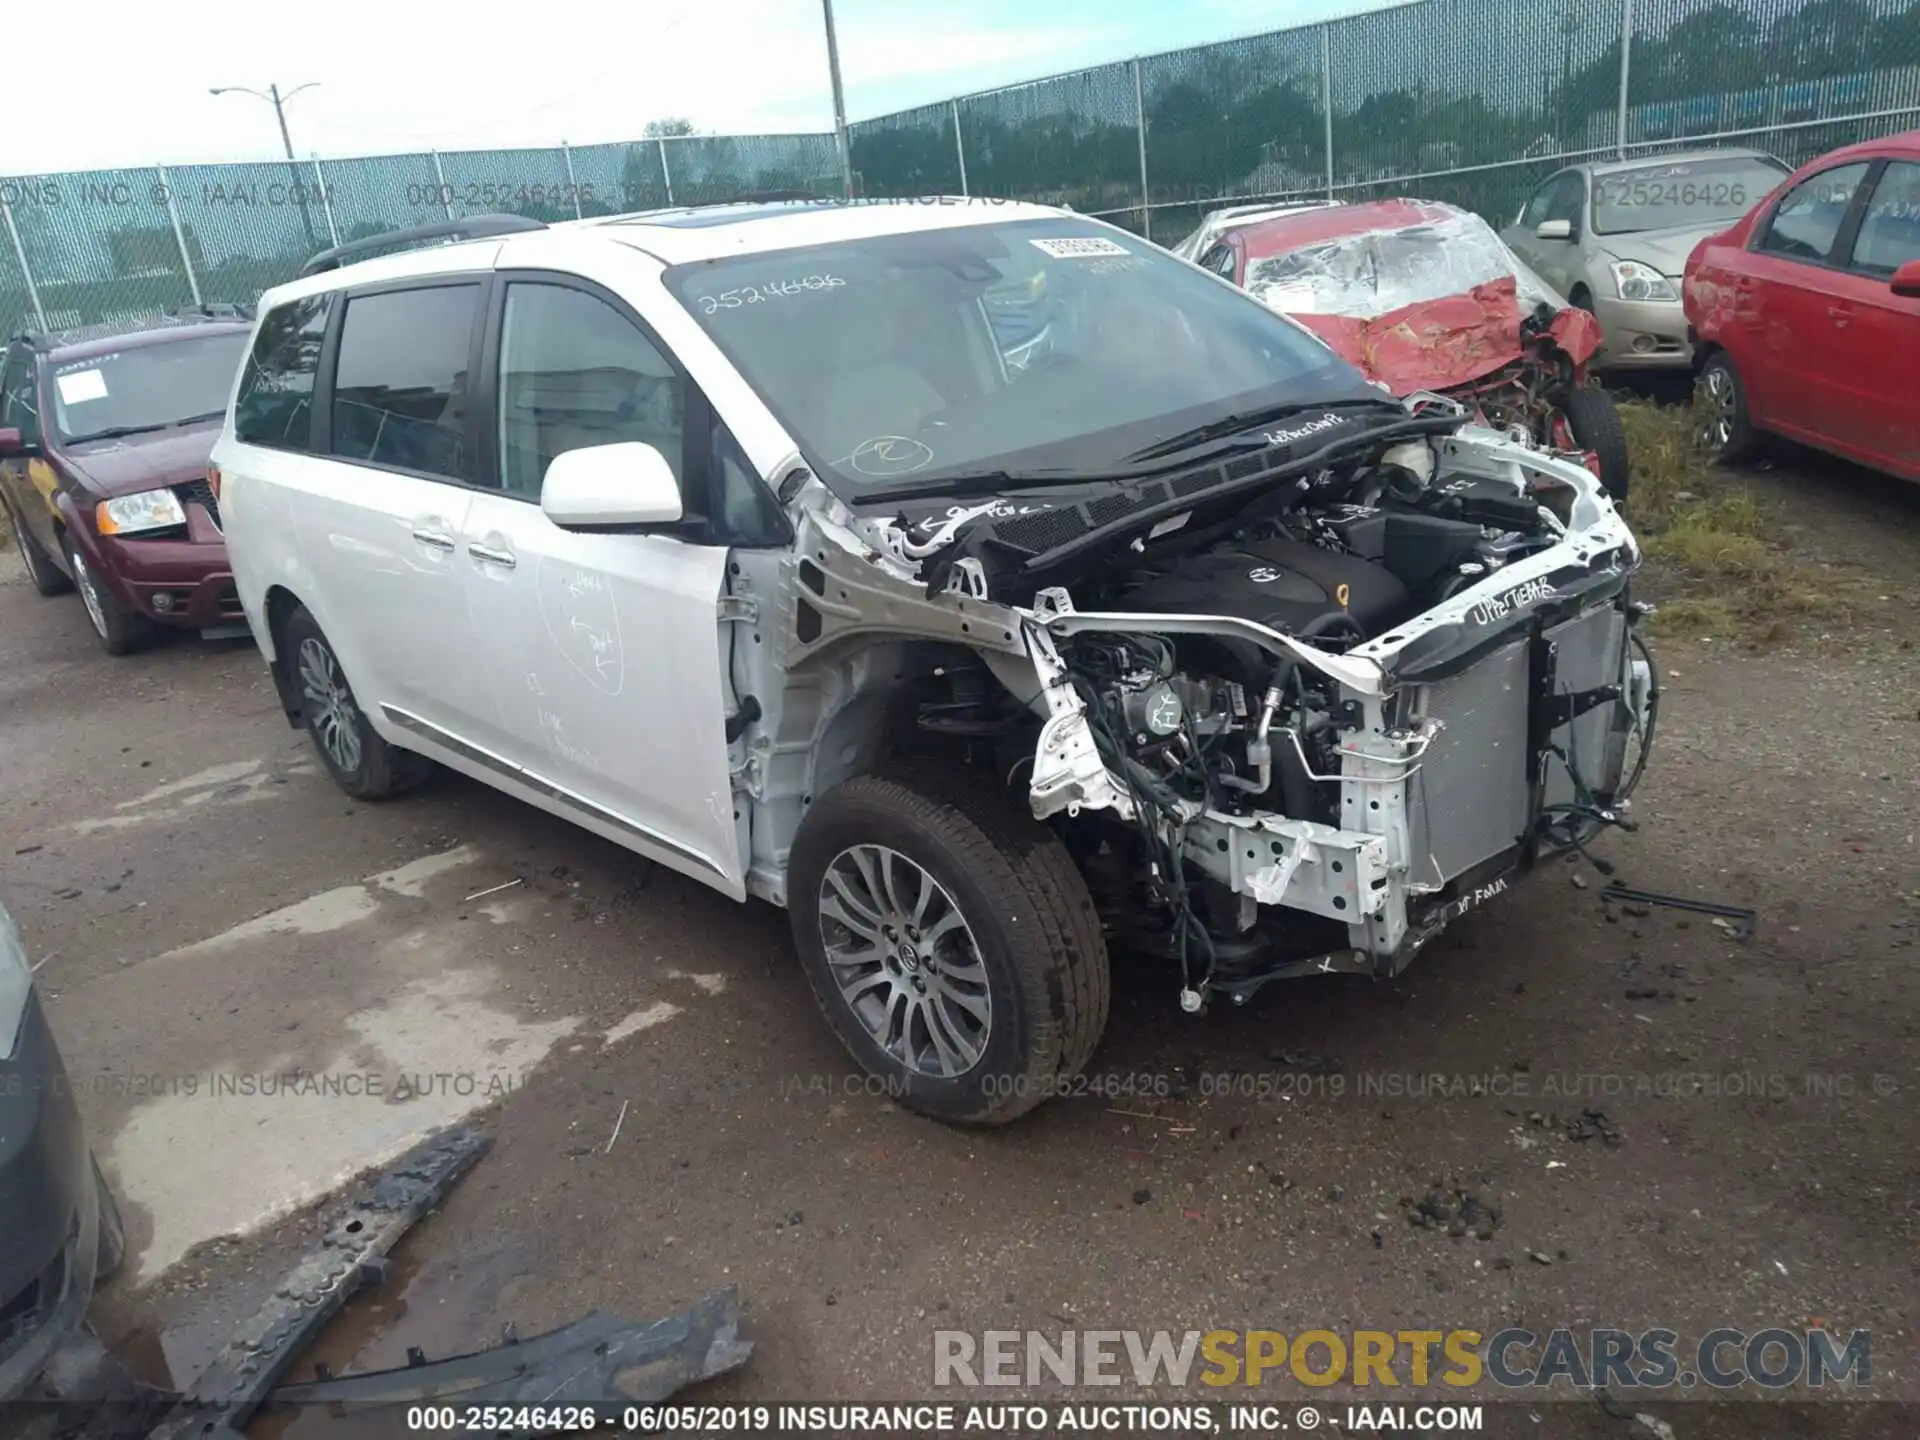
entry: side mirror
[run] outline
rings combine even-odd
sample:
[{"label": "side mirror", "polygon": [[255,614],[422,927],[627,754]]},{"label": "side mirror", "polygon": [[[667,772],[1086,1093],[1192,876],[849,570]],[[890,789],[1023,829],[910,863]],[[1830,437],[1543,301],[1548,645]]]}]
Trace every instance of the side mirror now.
[{"label": "side mirror", "polygon": [[[1891,278],[1890,285],[1893,293],[1897,296],[1920,299],[1920,258],[1906,262],[1898,267]],[[0,432],[0,454],[4,454],[4,436],[6,432]]]},{"label": "side mirror", "polygon": [[25,441],[21,431],[16,427],[0,428],[0,459],[20,457],[32,454],[35,448]]},{"label": "side mirror", "polygon": [[544,474],[540,500],[542,512],[559,528],[579,530],[614,529],[672,524],[682,519],[683,507],[678,483],[665,457],[653,446],[640,442],[622,442],[569,450],[554,457]]},{"label": "side mirror", "polygon": [[1564,219],[1549,219],[1539,223],[1535,228],[1536,237],[1543,240],[1565,241],[1573,239],[1573,227],[1571,221]]}]

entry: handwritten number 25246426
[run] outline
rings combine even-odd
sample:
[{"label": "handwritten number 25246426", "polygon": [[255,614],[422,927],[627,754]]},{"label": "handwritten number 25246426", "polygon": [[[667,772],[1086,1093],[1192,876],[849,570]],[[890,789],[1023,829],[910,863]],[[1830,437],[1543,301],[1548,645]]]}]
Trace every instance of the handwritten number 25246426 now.
[{"label": "handwritten number 25246426", "polygon": [[847,283],[842,277],[831,275],[809,275],[755,285],[749,285],[711,295],[695,297],[704,314],[711,315],[723,309],[736,309],[747,305],[842,287]]}]

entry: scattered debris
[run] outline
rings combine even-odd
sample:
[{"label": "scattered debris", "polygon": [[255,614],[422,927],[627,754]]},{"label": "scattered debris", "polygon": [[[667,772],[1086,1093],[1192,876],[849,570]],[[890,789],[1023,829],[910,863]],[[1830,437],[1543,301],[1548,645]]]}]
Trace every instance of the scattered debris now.
[{"label": "scattered debris", "polygon": [[1149,1203],[1152,1198],[1151,1190],[1145,1188],[1140,1188],[1133,1191],[1131,1197],[1133,1205],[1140,1206]]},{"label": "scattered debris", "polygon": [[1526,1253],[1529,1259],[1538,1264],[1548,1266],[1554,1263],[1553,1258],[1543,1252],[1529,1249]]},{"label": "scattered debris", "polygon": [[1784,1264],[1776,1259],[1772,1263],[1781,1276],[1787,1276],[1788,1270]]},{"label": "scattered debris", "polygon": [[752,1355],[752,1343],[738,1339],[738,1293],[731,1289],[709,1295],[682,1313],[641,1325],[599,1312],[531,1340],[512,1339],[493,1349],[433,1363],[420,1359],[407,1367],[286,1387],[268,1397],[270,1410],[342,1405],[363,1408],[417,1405],[421,1396],[458,1396],[460,1405],[506,1405],[581,1406],[608,1403],[657,1403],[688,1386],[740,1367]]},{"label": "scattered debris", "polygon": [[1310,1074],[1341,1073],[1341,1063],[1337,1058],[1309,1053],[1298,1053],[1280,1049],[1269,1057],[1272,1062]]},{"label": "scattered debris", "polygon": [[1430,1188],[1417,1203],[1410,1203],[1410,1197],[1403,1197],[1403,1203],[1409,1203],[1409,1223],[1418,1228],[1444,1231],[1455,1239],[1471,1234],[1484,1242],[1492,1239],[1500,1220],[1500,1209],[1489,1198],[1477,1192],[1457,1186],[1436,1186]]},{"label": "scattered debris", "polygon": [[468,1127],[453,1127],[428,1137],[377,1178],[325,1235],[320,1243],[275,1290],[272,1298],[191,1384],[152,1432],[151,1440],[186,1440],[187,1436],[242,1430],[289,1364],[363,1285],[385,1277],[387,1253],[422,1216],[438,1205],[452,1185],[489,1149],[491,1140]]},{"label": "scattered debris", "polygon": [[465,896],[465,901],[470,902],[520,885],[524,883],[522,879],[516,878]]},{"label": "scattered debris", "polygon": [[629,1107],[629,1101],[623,1100],[612,1132],[605,1148],[605,1153],[610,1154],[614,1144],[619,1134]]},{"label": "scattered debris", "polygon": [[1617,1126],[1603,1110],[1589,1108],[1566,1124],[1565,1133],[1569,1140],[1583,1142],[1599,1136],[1608,1146],[1616,1146],[1623,1142],[1624,1136]]},{"label": "scattered debris", "polygon": [[[1714,923],[1739,939],[1751,938],[1757,927],[1757,912],[1752,909],[1696,900],[1654,892],[1632,889],[1612,880],[1601,892],[1602,900],[1629,901],[1716,917]],[[1677,928],[1687,928],[1688,922],[1681,920]]]}]

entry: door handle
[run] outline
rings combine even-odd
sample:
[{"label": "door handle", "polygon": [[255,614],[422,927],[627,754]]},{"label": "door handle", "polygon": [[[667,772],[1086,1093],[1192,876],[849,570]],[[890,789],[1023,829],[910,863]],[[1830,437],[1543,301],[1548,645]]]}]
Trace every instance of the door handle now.
[{"label": "door handle", "polygon": [[1843,328],[1852,317],[1854,313],[1853,306],[1841,304],[1827,306],[1827,313],[1836,324],[1836,328]]},{"label": "door handle", "polygon": [[417,542],[435,549],[451,552],[456,548],[456,540],[450,535],[427,527],[432,522],[421,522],[412,529],[412,536]]},{"label": "door handle", "polygon": [[486,563],[509,569],[515,567],[516,559],[512,551],[471,542],[468,547],[469,554],[477,560]]}]

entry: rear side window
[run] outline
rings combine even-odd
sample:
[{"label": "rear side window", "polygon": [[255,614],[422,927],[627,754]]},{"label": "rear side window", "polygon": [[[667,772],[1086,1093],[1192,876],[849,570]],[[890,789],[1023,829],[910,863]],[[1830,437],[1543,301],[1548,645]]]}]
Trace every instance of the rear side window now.
[{"label": "rear side window", "polygon": [[262,318],[251,354],[245,363],[235,403],[235,436],[243,442],[281,448],[306,450],[309,440],[312,395],[332,295],[324,294],[277,305]]},{"label": "rear side window", "polygon": [[479,285],[457,284],[354,296],[348,301],[341,332],[332,396],[329,452],[340,458],[449,478],[464,478],[468,472],[467,419],[470,391],[468,363],[474,321],[478,313]]}]

